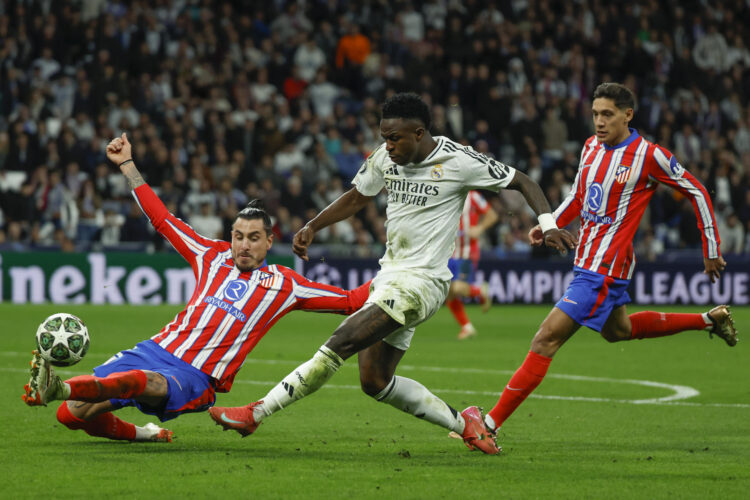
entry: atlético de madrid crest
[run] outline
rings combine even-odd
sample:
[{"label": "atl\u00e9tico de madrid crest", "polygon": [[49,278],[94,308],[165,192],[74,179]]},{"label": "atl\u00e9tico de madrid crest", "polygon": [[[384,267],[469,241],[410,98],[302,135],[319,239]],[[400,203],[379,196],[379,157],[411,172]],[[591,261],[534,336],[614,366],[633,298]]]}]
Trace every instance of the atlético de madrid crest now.
[{"label": "atl\u00e9tico de madrid crest", "polygon": [[621,184],[627,182],[629,178],[631,170],[630,166],[621,164],[617,167],[616,172],[616,181]]}]

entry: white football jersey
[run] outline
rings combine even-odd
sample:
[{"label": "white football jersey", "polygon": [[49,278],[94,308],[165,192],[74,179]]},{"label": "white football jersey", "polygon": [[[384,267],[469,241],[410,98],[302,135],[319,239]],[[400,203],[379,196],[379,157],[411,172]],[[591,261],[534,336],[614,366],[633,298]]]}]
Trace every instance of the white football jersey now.
[{"label": "white football jersey", "polygon": [[473,148],[461,145],[445,137],[436,136],[437,147],[420,164],[397,165],[390,159],[383,143],[365,161],[352,182],[359,192],[367,196],[375,196],[385,187],[387,191],[386,227],[387,231],[386,252],[379,262],[382,269],[401,269],[421,272],[439,279],[448,280],[452,277],[447,265],[453,251],[461,214],[467,194],[471,189],[484,189],[496,191],[507,186],[515,176],[515,169],[477,152]]}]

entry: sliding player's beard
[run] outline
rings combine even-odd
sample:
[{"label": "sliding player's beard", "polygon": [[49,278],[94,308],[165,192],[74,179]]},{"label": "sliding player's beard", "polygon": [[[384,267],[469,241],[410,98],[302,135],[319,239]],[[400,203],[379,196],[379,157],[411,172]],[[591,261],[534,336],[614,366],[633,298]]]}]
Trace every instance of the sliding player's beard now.
[{"label": "sliding player's beard", "polygon": [[250,254],[239,254],[234,258],[235,266],[242,272],[247,272],[251,271],[259,266],[260,264],[256,258]]}]

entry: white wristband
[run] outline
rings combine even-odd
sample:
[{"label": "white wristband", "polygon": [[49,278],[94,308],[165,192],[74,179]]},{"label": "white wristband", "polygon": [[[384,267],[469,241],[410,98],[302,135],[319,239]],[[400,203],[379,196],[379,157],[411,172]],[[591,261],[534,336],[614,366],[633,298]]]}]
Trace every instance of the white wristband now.
[{"label": "white wristband", "polygon": [[545,233],[551,229],[557,229],[557,225],[554,216],[550,213],[546,213],[538,215],[538,220],[541,227],[542,232]]}]

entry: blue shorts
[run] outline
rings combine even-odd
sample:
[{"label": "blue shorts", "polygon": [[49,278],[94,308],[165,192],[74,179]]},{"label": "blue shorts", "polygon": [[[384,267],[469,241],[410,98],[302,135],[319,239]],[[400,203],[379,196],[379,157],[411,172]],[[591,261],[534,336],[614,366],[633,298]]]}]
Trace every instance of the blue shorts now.
[{"label": "blue shorts", "polygon": [[555,305],[578,323],[600,332],[613,310],[623,305],[630,303],[631,299],[627,291],[629,280],[617,279],[575,267],[574,278],[561,299]]},{"label": "blue shorts", "polygon": [[464,259],[450,258],[448,264],[449,269],[453,275],[450,281],[462,281],[473,284],[475,271],[477,266],[476,262],[469,259]]},{"label": "blue shorts", "polygon": [[215,392],[211,377],[165,350],[150,339],[137,344],[133,349],[121,351],[102,365],[94,368],[94,374],[98,377],[105,377],[113,373],[134,370],[149,370],[163,375],[169,384],[166,401],[161,407],[152,407],[139,402],[134,399],[110,399],[116,410],[126,406],[136,406],[141,412],[157,416],[162,421],[170,420],[184,413],[205,411],[215,403]]}]

